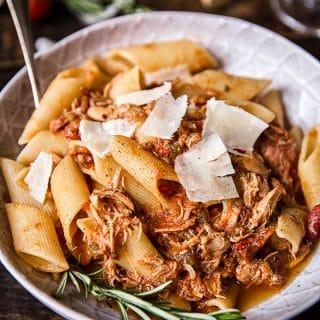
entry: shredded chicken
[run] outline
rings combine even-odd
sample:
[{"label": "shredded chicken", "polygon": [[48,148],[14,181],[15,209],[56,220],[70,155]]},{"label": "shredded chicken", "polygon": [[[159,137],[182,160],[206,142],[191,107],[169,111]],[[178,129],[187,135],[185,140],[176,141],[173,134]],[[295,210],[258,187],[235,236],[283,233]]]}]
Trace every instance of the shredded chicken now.
[{"label": "shredded chicken", "polygon": [[248,225],[249,229],[252,229],[260,225],[264,226],[268,223],[269,219],[271,216],[276,207],[277,203],[280,198],[281,194],[281,190],[277,187],[267,193],[260,201],[256,203],[253,209],[252,214],[253,212],[252,217],[249,218]]},{"label": "shredded chicken", "polygon": [[72,146],[74,147],[70,148],[68,152],[77,163],[79,164],[80,168],[87,168],[85,169],[91,168],[94,166],[94,162],[93,157],[89,150],[87,148],[80,146]]},{"label": "shredded chicken", "polygon": [[249,263],[245,260],[240,260],[240,261],[236,269],[236,276],[237,280],[244,284],[247,288],[254,285],[259,285],[263,284],[269,287],[274,289],[282,287],[286,280],[286,278],[274,272],[271,268],[268,262],[263,260],[254,260]]},{"label": "shredded chicken", "polygon": [[239,199],[231,199],[229,200],[224,200],[223,203],[223,209],[220,216],[218,218],[216,222],[216,226],[221,230],[225,230],[226,232],[230,234],[236,228],[237,224],[243,205],[242,201]]},{"label": "shredded chicken", "polygon": [[229,249],[230,245],[229,241],[222,232],[213,232],[201,237],[200,243],[201,255],[200,253],[201,261],[201,266],[204,272],[209,274],[213,272],[217,268],[220,263],[224,253]]},{"label": "shredded chicken", "polygon": [[257,145],[258,149],[269,167],[271,168],[273,172],[287,188],[292,189],[294,183],[296,183],[297,171],[298,150],[297,145],[293,138],[289,134],[286,130],[278,126],[270,125],[269,129],[266,130],[263,134]]},{"label": "shredded chicken", "polygon": [[[173,285],[163,294],[168,295],[171,289],[180,297],[192,302],[192,309],[212,311],[217,307],[207,306],[204,302],[219,297],[233,283],[237,281],[247,287],[263,284],[271,288],[279,288],[284,285],[288,269],[303,260],[310,251],[310,244],[303,241],[295,258],[290,255],[288,242],[277,237],[274,232],[274,221],[283,206],[292,203],[300,185],[296,178],[297,162],[297,149],[295,143],[285,129],[271,125],[257,141],[253,153],[247,156],[231,155],[232,163],[236,172],[234,179],[240,197],[221,201],[207,207],[203,204],[191,202],[186,196],[184,189],[178,183],[164,184],[159,183],[159,191],[171,201],[173,207],[158,209],[138,210],[131,198],[124,191],[120,170],[116,175],[112,184],[93,190],[90,196],[90,201],[83,210],[81,218],[90,218],[91,224],[81,235],[83,242],[81,249],[85,251],[85,262],[95,259],[104,269],[104,279],[108,284],[141,290],[147,290],[168,280],[174,280]],[[81,119],[100,121],[125,118],[142,123],[154,108],[154,102],[141,106],[128,105],[114,106],[112,99],[107,98],[108,87],[104,93],[84,89],[81,97],[73,102],[69,111],[64,112],[61,117],[52,121],[49,128],[54,132],[62,130],[67,139],[79,139],[79,124]],[[214,93],[203,95],[197,93],[189,98],[190,104],[179,129],[171,140],[154,138],[140,144],[141,147],[150,151],[158,158],[171,165],[178,155],[190,149],[202,139],[202,129],[206,112],[206,102]],[[151,280],[136,271],[129,271],[117,265],[117,248],[124,247],[135,227],[142,228],[159,252],[158,256],[145,256],[140,263],[154,272]],[[69,152],[82,169],[90,169],[94,167],[93,159],[86,147],[71,147]],[[177,84],[173,83],[174,89],[179,89]]]},{"label": "shredded chicken", "polygon": [[253,258],[256,254],[265,244],[274,232],[273,228],[269,227],[264,229],[263,229],[258,232],[251,235],[246,238],[241,240],[238,242],[234,243],[233,247],[236,253],[242,258],[248,261],[252,260]]},{"label": "shredded chicken", "polygon": [[248,172],[240,171],[235,175],[235,179],[238,186],[242,193],[243,201],[246,207],[253,208],[257,201],[261,200],[269,191],[269,187],[267,179],[252,172]]},{"label": "shredded chicken", "polygon": [[249,172],[261,175],[262,176],[268,176],[270,170],[264,165],[264,161],[263,157],[256,152],[254,151],[251,156],[242,156],[231,154],[232,162],[236,170],[240,170]]},{"label": "shredded chicken", "polygon": [[198,301],[205,297],[206,293],[206,287],[201,278],[199,274],[195,277],[191,278],[189,274],[187,276],[177,281],[177,293],[182,297],[190,301]]}]

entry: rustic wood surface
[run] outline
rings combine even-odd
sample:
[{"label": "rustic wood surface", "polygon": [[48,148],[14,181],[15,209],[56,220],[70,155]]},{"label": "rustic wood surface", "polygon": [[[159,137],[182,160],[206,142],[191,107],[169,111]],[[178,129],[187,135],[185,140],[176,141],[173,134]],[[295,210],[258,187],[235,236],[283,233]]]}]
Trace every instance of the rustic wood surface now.
[{"label": "rustic wood surface", "polygon": [[[196,0],[144,0],[143,3],[150,6],[156,10],[181,10],[211,12],[237,17],[259,24],[275,31],[289,38],[308,51],[320,60],[320,39],[304,38],[296,35],[285,27],[275,19],[269,7],[267,0],[232,0],[230,5],[216,10],[204,10]],[[0,319],[17,320],[29,320],[33,319],[46,320],[61,320],[62,318],[51,311],[40,303],[29,294],[23,287],[18,284],[0,264],[0,290],[1,294],[0,303]],[[18,66],[21,62],[21,57],[18,45],[15,40],[15,35],[12,28],[7,8],[3,5],[0,9],[0,89],[4,86],[9,79],[16,73]],[[42,36],[46,36],[53,40],[58,40],[75,31],[83,27],[80,22],[63,8],[61,4],[56,3],[51,14],[46,20],[32,24],[35,38]],[[316,319],[320,319],[320,302],[302,314],[294,318],[294,320]],[[6,50],[11,50],[12,66],[2,64]]]}]

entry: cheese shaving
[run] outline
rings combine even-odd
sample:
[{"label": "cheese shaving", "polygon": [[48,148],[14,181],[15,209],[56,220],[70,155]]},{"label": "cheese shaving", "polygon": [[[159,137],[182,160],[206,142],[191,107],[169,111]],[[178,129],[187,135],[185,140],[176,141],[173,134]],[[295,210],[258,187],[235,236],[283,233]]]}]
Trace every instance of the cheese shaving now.
[{"label": "cheese shaving", "polygon": [[180,182],[185,189],[189,200],[197,202],[201,202],[205,203],[212,200],[218,200],[234,198],[239,196],[234,183],[232,177],[225,175],[229,175],[235,172],[225,145],[221,139],[217,134],[212,134],[203,139],[190,150],[178,156],[175,160],[174,167]]},{"label": "cheese shaving", "polygon": [[45,198],[48,188],[49,179],[51,174],[53,162],[52,155],[46,152],[41,151],[35,161],[31,164],[30,169],[24,180],[28,187],[30,195],[36,200],[43,205]]},{"label": "cheese shaving", "polygon": [[163,85],[152,89],[146,90],[135,91],[130,93],[119,95],[115,97],[115,101],[116,105],[128,104],[139,105],[143,105],[151,102],[157,100],[169,92],[170,92],[171,88],[171,83],[165,81]]},{"label": "cheese shaving", "polygon": [[168,93],[156,101],[155,105],[153,109],[141,127],[140,131],[143,135],[165,139],[171,139],[173,135],[178,129],[180,125],[182,119],[186,112],[188,106],[186,94],[176,99],[169,93]]},{"label": "cheese shaving", "polygon": [[212,98],[207,103],[206,119],[204,124],[203,135],[205,137],[216,132],[220,136],[224,143],[227,147],[228,151],[237,154],[242,155],[253,150],[253,146],[260,135],[268,126],[268,124],[256,117],[238,107],[226,104],[224,101],[219,101]]},{"label": "cheese shaving", "polygon": [[128,137],[132,136],[136,128],[137,124],[126,119],[117,119],[104,122],[99,122],[87,120],[81,120],[79,129],[80,133],[81,140],[89,150],[92,153],[98,157],[102,158],[104,156],[109,153],[110,138],[114,135],[120,135]]},{"label": "cheese shaving", "polygon": [[185,78],[189,76],[190,76],[190,72],[188,68],[188,66],[183,64],[184,65],[178,65],[174,67],[165,67],[158,70],[152,72],[148,72],[144,73],[144,80],[146,85],[149,85],[155,83],[162,83],[166,81],[172,81],[178,78]]}]

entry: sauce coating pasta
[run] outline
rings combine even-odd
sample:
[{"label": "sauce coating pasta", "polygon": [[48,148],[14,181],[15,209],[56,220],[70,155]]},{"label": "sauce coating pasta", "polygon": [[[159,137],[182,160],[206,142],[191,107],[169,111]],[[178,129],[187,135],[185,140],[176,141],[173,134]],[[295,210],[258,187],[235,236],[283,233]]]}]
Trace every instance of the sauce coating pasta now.
[{"label": "sauce coating pasta", "polygon": [[[148,290],[171,279],[174,283],[157,297],[199,312],[208,312],[236,306],[240,289],[257,286],[278,289],[285,285],[291,269],[307,257],[313,242],[320,236],[320,206],[319,173],[315,164],[320,162],[320,143],[319,126],[310,131],[300,144],[283,126],[283,111],[277,91],[271,91],[259,98],[271,81],[267,79],[255,79],[230,75],[219,69],[216,58],[198,44],[185,40],[114,49],[104,58],[91,59],[82,66],[63,71],[52,82],[27,124],[19,142],[28,143],[15,161],[4,159],[0,162],[13,204],[7,206],[9,216],[16,216],[15,208],[19,205],[19,213],[24,207],[49,216],[50,234],[43,228],[45,236],[55,240],[55,249],[48,250],[50,264],[38,266],[41,271],[55,272],[69,269],[66,260],[61,256],[62,248],[88,269],[103,267],[103,279],[109,285],[127,289]],[[44,204],[35,202],[24,183],[24,175],[42,150],[52,157],[53,167]],[[29,242],[28,233],[21,233],[18,243]],[[42,250],[39,259],[45,257]],[[18,254],[23,249],[16,247]],[[16,229],[12,227],[14,239]],[[56,231],[60,235],[58,244]]]}]

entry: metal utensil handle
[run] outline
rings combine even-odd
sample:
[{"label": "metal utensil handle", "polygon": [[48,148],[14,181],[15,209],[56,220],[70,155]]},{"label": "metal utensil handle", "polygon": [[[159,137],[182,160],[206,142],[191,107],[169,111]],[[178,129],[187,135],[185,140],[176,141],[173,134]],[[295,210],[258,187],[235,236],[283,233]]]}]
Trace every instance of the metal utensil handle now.
[{"label": "metal utensil handle", "polygon": [[30,21],[28,17],[28,1],[14,0],[7,0],[7,4],[16,30],[22,51],[28,74],[30,82],[34,100],[35,105],[36,109],[39,105],[39,88],[37,76],[33,54],[33,44],[30,25]]}]

